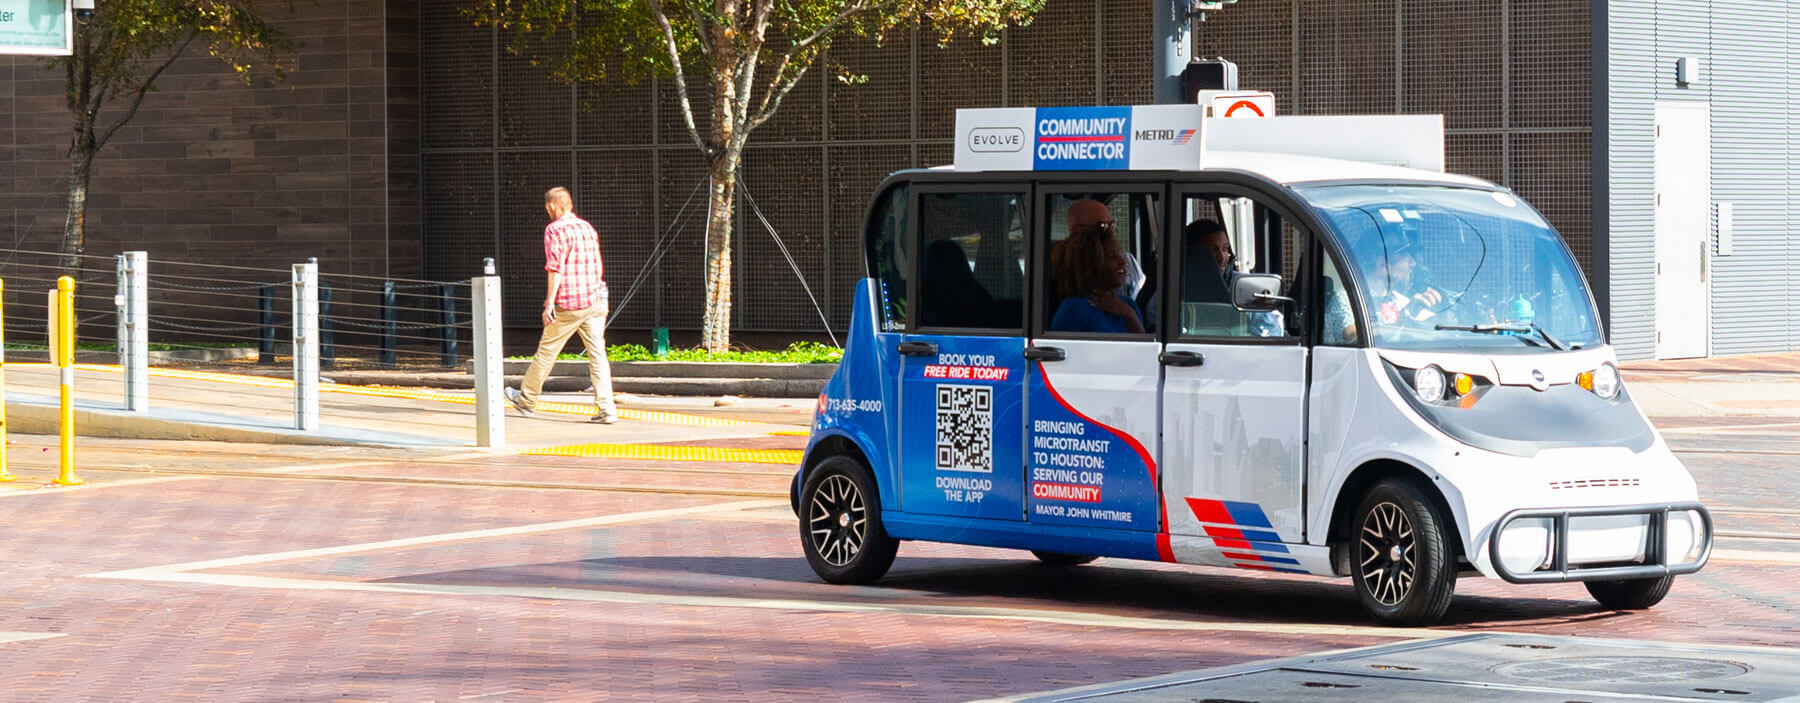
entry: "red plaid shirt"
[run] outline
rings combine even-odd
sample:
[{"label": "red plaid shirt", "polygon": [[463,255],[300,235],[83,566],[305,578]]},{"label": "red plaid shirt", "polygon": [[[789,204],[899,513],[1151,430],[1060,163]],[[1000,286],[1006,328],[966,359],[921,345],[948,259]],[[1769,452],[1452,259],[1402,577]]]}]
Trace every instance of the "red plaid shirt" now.
[{"label": "red plaid shirt", "polygon": [[588,222],[570,213],[549,224],[544,231],[546,271],[559,273],[563,276],[554,301],[555,307],[566,310],[583,310],[605,299],[607,295],[596,231]]}]

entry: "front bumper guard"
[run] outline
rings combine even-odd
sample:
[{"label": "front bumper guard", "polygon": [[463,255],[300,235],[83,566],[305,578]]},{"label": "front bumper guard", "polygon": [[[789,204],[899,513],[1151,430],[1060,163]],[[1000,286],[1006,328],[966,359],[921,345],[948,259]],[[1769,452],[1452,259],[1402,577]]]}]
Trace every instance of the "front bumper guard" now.
[{"label": "front bumper guard", "polygon": [[[1489,564],[1500,577],[1510,583],[1529,583],[1638,579],[1692,573],[1701,569],[1708,560],[1713,545],[1714,529],[1709,511],[1697,502],[1554,509],[1524,509],[1508,512],[1497,521],[1488,541]],[[1569,561],[1569,521],[1572,517],[1617,516],[1623,515],[1646,515],[1650,517],[1646,537],[1644,564],[1571,568]],[[1547,519],[1553,522],[1554,550],[1549,568],[1520,573],[1509,571],[1501,559],[1499,538],[1509,524],[1519,519]],[[1669,565],[1665,549],[1669,515],[1674,512],[1693,512],[1698,514],[1702,523],[1701,548],[1698,558],[1693,563]]]}]

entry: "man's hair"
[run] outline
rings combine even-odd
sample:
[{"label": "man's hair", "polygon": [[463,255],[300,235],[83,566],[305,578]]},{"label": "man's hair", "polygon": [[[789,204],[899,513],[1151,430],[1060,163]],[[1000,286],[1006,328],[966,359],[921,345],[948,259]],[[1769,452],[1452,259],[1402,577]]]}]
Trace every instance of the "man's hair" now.
[{"label": "man's hair", "polygon": [[1210,219],[1198,219],[1185,226],[1185,234],[1191,244],[1197,244],[1203,242],[1206,236],[1216,233],[1222,233],[1226,231],[1220,223]]},{"label": "man's hair", "polygon": [[568,208],[572,209],[572,197],[569,191],[563,187],[560,186],[549,189],[545,194],[545,204],[556,203]]},{"label": "man's hair", "polygon": [[1094,226],[1076,227],[1070,237],[1054,246],[1051,252],[1051,267],[1054,281],[1059,293],[1065,297],[1085,296],[1099,288],[1108,276],[1106,251],[1109,245],[1115,243],[1104,229]]}]

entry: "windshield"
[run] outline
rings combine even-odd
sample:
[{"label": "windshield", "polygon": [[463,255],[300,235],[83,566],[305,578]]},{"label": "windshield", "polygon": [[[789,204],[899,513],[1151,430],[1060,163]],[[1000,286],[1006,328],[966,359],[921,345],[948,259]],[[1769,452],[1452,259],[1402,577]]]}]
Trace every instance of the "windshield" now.
[{"label": "windshield", "polygon": [[1594,309],[1582,276],[1561,239],[1533,208],[1507,193],[1450,187],[1343,185],[1298,188],[1334,231],[1353,270],[1365,321],[1352,323],[1368,331],[1375,346],[1412,349],[1551,350],[1581,348],[1603,343]]}]

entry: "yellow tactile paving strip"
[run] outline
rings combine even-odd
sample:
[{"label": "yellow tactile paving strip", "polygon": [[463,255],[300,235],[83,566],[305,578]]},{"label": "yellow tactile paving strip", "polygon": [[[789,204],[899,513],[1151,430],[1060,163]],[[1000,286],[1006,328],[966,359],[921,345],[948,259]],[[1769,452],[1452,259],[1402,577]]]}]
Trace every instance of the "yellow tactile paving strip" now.
[{"label": "yellow tactile paving strip", "polygon": [[[426,389],[320,383],[320,391],[357,395],[434,401],[468,405],[475,404],[475,396]],[[290,379],[167,368],[151,368],[148,373],[153,376],[210,381],[258,387],[292,389],[295,383]],[[622,419],[695,427],[726,427],[762,424],[748,421],[707,417],[662,411],[638,410],[621,408],[617,412]],[[538,403],[537,411],[590,416],[597,412],[594,404],[554,402]],[[76,370],[122,373],[121,367],[114,365],[92,364],[75,364]],[[7,366],[50,367],[47,363],[39,362],[7,363]],[[770,434],[794,434],[805,436],[807,431],[781,430]]]},{"label": "yellow tactile paving strip", "polygon": [[796,465],[802,460],[803,452],[797,450],[775,449],[748,449],[715,447],[593,443],[536,448],[522,452],[527,455],[559,456],[593,458],[613,458],[670,461],[692,461],[777,464]]}]

